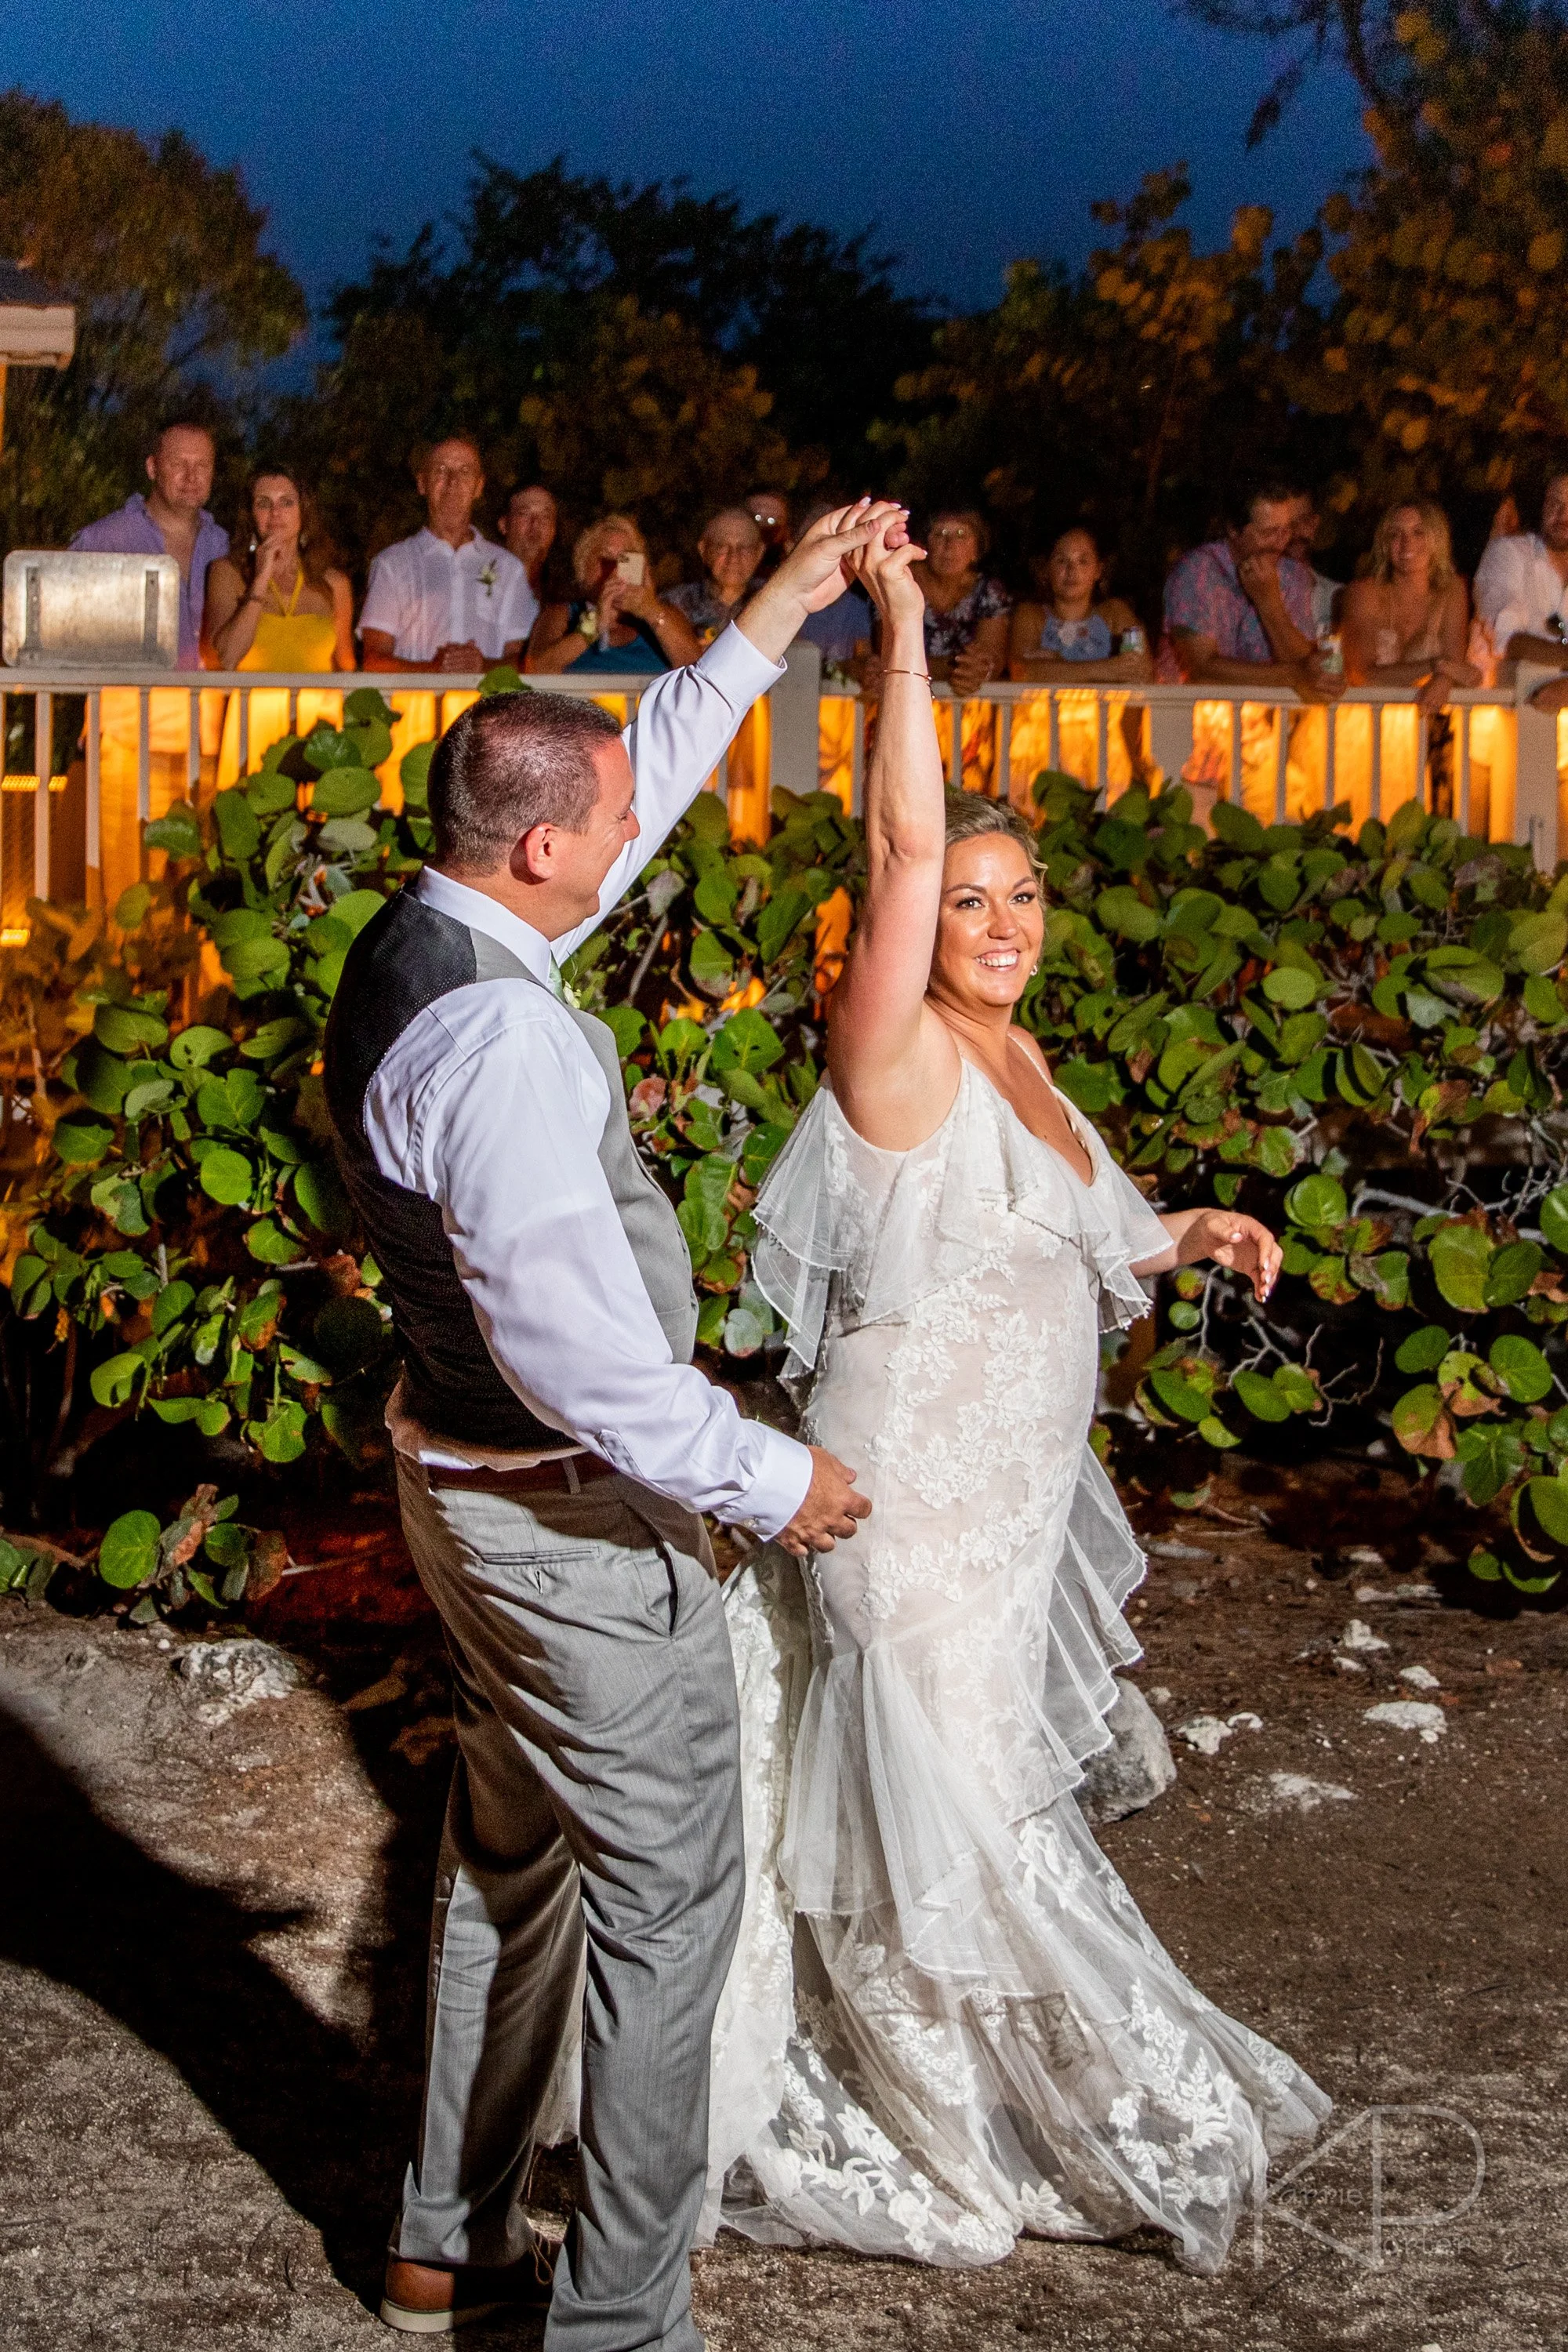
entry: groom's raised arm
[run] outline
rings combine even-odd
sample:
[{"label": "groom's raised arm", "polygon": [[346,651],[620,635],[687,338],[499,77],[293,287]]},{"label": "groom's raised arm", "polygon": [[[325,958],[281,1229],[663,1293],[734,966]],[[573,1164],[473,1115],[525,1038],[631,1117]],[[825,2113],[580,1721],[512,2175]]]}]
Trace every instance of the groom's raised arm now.
[{"label": "groom's raised arm", "polygon": [[861,501],[816,522],[741,614],[693,666],[661,674],[643,693],[636,718],[623,734],[634,776],[634,807],[640,829],[612,866],[601,889],[597,914],[553,942],[556,958],[562,963],[593,931],[647,866],[721,760],[749,708],[784,674],[784,656],[810,613],[835,600],[844,588],[843,560],[864,544],[890,503]]}]

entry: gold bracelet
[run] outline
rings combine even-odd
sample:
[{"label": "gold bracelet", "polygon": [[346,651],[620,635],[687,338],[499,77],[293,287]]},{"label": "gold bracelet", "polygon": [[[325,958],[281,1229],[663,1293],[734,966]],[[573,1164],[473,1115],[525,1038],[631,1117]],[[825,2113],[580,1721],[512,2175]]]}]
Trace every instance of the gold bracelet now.
[{"label": "gold bracelet", "polygon": [[929,688],[932,684],[930,673],[889,666],[885,666],[881,673],[883,677],[894,675],[905,675],[927,683]]}]

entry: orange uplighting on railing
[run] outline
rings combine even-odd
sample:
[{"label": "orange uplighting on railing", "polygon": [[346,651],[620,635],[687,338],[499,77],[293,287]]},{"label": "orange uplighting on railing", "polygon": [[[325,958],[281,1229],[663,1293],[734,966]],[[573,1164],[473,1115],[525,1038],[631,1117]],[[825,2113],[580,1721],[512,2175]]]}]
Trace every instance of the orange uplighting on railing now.
[{"label": "orange uplighting on railing", "polygon": [[[6,773],[0,777],[0,790],[9,793],[35,794],[38,785],[38,779],[36,774]],[[58,794],[65,792],[68,779],[64,773],[50,776],[48,788],[51,793]]]}]

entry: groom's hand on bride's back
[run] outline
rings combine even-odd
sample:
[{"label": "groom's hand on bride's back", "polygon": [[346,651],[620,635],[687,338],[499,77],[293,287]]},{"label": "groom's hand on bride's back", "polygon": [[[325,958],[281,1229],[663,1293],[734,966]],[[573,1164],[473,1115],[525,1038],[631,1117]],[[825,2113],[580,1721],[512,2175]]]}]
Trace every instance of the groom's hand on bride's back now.
[{"label": "groom's hand on bride's back", "polygon": [[826,1450],[814,1446],[809,1449],[814,1465],[810,1486],[795,1514],[775,1540],[797,1557],[833,1550],[837,1541],[854,1536],[858,1522],[871,1514],[871,1503],[855,1488],[855,1473]]}]

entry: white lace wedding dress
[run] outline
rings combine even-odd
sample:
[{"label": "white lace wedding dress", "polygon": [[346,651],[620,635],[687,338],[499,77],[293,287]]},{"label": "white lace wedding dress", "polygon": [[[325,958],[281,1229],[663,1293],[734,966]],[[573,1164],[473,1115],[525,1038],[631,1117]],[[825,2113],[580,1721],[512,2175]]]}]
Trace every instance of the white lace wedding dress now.
[{"label": "white lace wedding dress", "polygon": [[856,1466],[874,1513],[851,1542],[804,1570],[774,1548],[733,1580],[726,1599],[742,1702],[747,1885],[742,1933],[715,2029],[706,2242],[721,2224],[773,2244],[828,2244],[958,2266],[1001,2259],[1020,2234],[1104,2240],[1149,2222],[1172,2233],[1184,2265],[1213,2272],[1273,2158],[1313,2137],[1331,2102],[1288,2057],[1205,2000],[1163,1951],[1085,1825],[1073,1796],[1085,1758],[1107,1744],[1113,1669],[1140,1654],[1120,1612],[1144,1563],[1111,1487],[1087,1444],[1102,1324],[1135,1320],[1148,1302],[1130,1266],[1166,1247],[1166,1234],[1097,1137],[1074,1118],[1096,1171],[1087,1187],[967,1062],[951,1113],[928,1142],[901,1155],[866,1145],[824,1087],[797,1127],[757,1202],[756,1279],[789,1322],[797,1370],[814,1370],[805,1432]]}]

